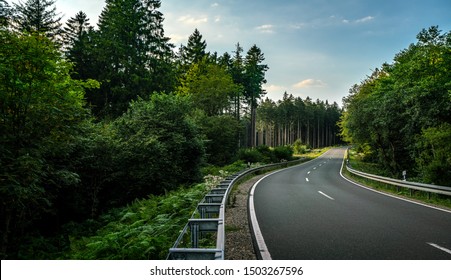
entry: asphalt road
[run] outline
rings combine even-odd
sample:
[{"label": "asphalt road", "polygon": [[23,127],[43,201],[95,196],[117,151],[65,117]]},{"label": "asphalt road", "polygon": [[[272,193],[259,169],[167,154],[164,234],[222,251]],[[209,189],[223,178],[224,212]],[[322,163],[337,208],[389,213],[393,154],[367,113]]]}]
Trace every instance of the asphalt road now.
[{"label": "asphalt road", "polygon": [[451,259],[451,213],[387,196],[358,186],[342,178],[340,172],[345,148],[337,148],[329,151],[322,156],[305,164],[283,170],[263,178],[255,187],[250,197],[250,211],[255,213],[256,220],[253,224],[257,224],[261,233],[261,251],[266,246],[269,252],[268,257],[275,259],[303,259],[326,260],[340,259],[349,260],[360,260],[439,259]]}]

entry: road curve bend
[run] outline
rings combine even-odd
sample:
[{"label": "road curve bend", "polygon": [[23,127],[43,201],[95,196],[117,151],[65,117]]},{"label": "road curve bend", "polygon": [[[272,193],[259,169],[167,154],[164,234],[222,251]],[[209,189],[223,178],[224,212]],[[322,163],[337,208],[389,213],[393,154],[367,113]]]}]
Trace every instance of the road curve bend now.
[{"label": "road curve bend", "polygon": [[345,148],[334,148],[316,159],[300,165],[274,172],[264,177],[253,186],[249,198],[249,218],[259,254],[264,259],[303,259],[326,260],[340,259],[349,260],[360,259],[364,260],[433,259],[451,259],[451,212],[422,205],[382,194],[362,187],[344,179],[340,174]]}]

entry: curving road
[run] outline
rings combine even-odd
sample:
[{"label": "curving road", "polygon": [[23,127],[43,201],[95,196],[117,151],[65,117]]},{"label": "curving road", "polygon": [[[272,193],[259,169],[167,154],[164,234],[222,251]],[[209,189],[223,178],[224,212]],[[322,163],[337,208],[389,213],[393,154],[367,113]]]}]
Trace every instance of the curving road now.
[{"label": "curving road", "polygon": [[347,260],[358,259],[369,259],[373,260],[386,259],[394,260],[403,259],[451,259],[451,212],[444,211],[384,195],[353,184],[341,177],[340,171],[345,148],[337,148],[329,151],[319,158],[298,166],[270,174],[259,181],[251,192],[249,204],[252,226],[263,258],[280,259],[343,259]]}]

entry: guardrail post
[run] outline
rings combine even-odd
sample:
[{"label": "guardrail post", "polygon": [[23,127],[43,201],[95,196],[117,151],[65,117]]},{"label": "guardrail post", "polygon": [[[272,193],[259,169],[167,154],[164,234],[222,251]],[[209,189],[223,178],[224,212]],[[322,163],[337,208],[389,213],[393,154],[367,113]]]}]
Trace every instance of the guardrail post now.
[{"label": "guardrail post", "polygon": [[191,233],[191,240],[192,248],[198,248],[199,234],[199,224],[195,223],[191,223],[190,225]]}]

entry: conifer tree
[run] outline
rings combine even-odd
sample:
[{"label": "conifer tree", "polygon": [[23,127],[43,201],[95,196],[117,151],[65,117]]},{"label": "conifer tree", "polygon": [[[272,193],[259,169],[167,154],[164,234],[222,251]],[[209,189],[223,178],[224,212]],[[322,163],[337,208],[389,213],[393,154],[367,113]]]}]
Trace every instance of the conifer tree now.
[{"label": "conifer tree", "polygon": [[90,29],[89,19],[86,14],[82,10],[73,17],[68,20],[65,27],[62,29],[64,30],[63,37],[63,42],[66,49],[71,49],[76,42],[82,40],[83,35],[87,33]]},{"label": "conifer tree", "polygon": [[26,32],[31,33],[36,32],[45,34],[49,38],[55,41],[57,40],[62,31],[61,26],[62,26],[61,22],[62,16],[56,13],[55,0],[29,0],[25,3],[19,2],[17,5],[15,2],[14,17],[14,21],[13,25],[16,30],[20,32]]},{"label": "conifer tree", "polygon": [[92,35],[94,32],[93,28],[89,23],[89,19],[84,12],[80,11],[73,17],[68,20],[64,28],[63,39],[63,44],[66,57],[75,64],[74,67],[74,71],[72,74],[72,78],[83,79],[92,78],[93,74],[92,73],[95,67],[93,64],[94,62],[92,40]]},{"label": "conifer tree", "polygon": [[244,76],[246,82],[245,85],[245,92],[244,92],[247,104],[250,108],[250,113],[251,125],[249,135],[249,145],[253,147],[256,145],[255,139],[256,123],[256,109],[258,104],[258,100],[265,94],[264,88],[263,90],[262,85],[266,83],[265,72],[269,69],[267,65],[261,63],[265,60],[262,50],[255,45],[247,52],[245,60],[244,71],[245,71]]},{"label": "conifer tree", "polygon": [[204,57],[207,53],[206,52],[207,43],[206,42],[197,28],[196,28],[192,35],[189,36],[188,42],[186,47],[182,46],[182,52],[181,56],[184,65],[189,65],[200,62]]},{"label": "conifer tree", "polygon": [[99,30],[97,38],[98,77],[94,77],[103,83],[101,88],[102,104],[96,104],[99,110],[103,110],[105,114],[119,115],[126,111],[129,102],[139,96],[146,98],[154,91],[172,91],[173,78],[168,76],[173,74],[170,66],[173,55],[172,46],[169,42],[169,38],[165,37],[162,23],[163,19],[162,13],[157,10],[161,5],[160,0],[107,0],[106,5],[100,16],[99,25]]}]

